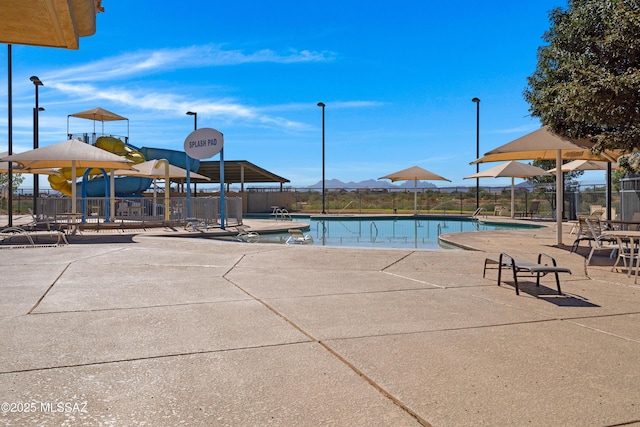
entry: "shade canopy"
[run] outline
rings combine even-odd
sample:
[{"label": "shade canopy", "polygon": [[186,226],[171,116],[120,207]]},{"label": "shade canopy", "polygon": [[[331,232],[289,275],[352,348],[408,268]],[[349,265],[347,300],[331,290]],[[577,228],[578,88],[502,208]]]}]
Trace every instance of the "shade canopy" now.
[{"label": "shade canopy", "polygon": [[[8,173],[9,166],[10,162],[4,161],[0,161],[0,173]],[[21,165],[17,164],[18,163],[13,162],[12,167],[12,172],[15,173],[19,173],[23,172],[20,169],[22,168]],[[0,155],[0,160],[8,155],[8,152],[1,152]]]},{"label": "shade canopy", "polygon": [[549,174],[548,171],[535,166],[515,161],[508,161],[481,172],[465,177],[464,179],[489,177],[496,178],[502,177],[519,178],[526,178],[534,176]]},{"label": "shade canopy", "polygon": [[78,140],[69,140],[63,142],[0,158],[0,161],[11,161],[20,163],[26,169],[59,168],[65,167],[88,168],[123,169],[131,169],[132,162],[125,158],[96,147]]},{"label": "shade canopy", "polygon": [[[64,142],[43,147],[1,158],[0,161],[12,161],[20,163],[26,169],[38,169],[70,167],[72,171],[72,214],[76,214],[76,186],[77,168],[131,169],[133,162],[125,158],[88,144],[78,140],[69,140]],[[113,206],[113,196],[111,202]]]},{"label": "shade canopy", "polygon": [[0,42],[8,44],[20,44],[75,49],[79,49],[79,37],[92,36],[96,31],[96,14],[104,10],[101,5],[101,0],[31,0],[27,1],[13,0],[5,0],[0,2],[0,13],[3,23],[0,27]]},{"label": "shade canopy", "polygon": [[[486,153],[483,157],[472,162],[471,164],[510,160],[555,160],[557,165],[561,164],[562,160],[599,160],[616,161],[624,152],[617,150],[606,150],[600,154],[595,154],[592,150],[594,145],[591,141],[566,138],[550,131],[546,125],[537,130],[512,141]],[[558,245],[562,244],[563,195],[562,172],[558,170],[556,174],[556,239]]]},{"label": "shade canopy", "polygon": [[480,172],[466,177],[463,179],[491,177],[494,178],[507,177],[511,177],[511,207],[510,211],[512,219],[515,215],[515,191],[514,178],[525,178],[549,174],[549,172],[541,168],[535,166],[514,161],[509,161]]},{"label": "shade canopy", "polygon": [[597,160],[614,161],[624,153],[619,150],[606,150],[601,154],[596,154],[591,151],[594,145],[590,140],[579,140],[567,138],[551,132],[548,127],[544,126],[539,129],[492,150],[479,159],[476,160],[471,164],[510,160],[556,160],[557,151],[561,150],[561,159],[566,160]]},{"label": "shade canopy", "polygon": [[417,182],[420,180],[439,180],[450,181],[450,180],[418,166],[414,166],[379,178],[377,179],[390,179],[392,182],[406,180],[414,180],[414,215],[417,214]]},{"label": "shade canopy", "polygon": [[[187,174],[187,170],[171,164],[165,159],[153,159],[148,161],[136,164],[132,170],[118,170],[114,171],[114,175],[135,176],[140,176],[149,177],[154,179],[154,190],[153,194],[154,202],[154,216],[155,214],[157,189],[156,191],[156,179],[164,179],[167,187],[170,178],[186,178]],[[164,210],[165,220],[169,222],[170,216],[170,201],[168,188],[164,190],[164,198],[165,208]],[[189,177],[194,176],[199,179],[210,180],[208,177],[191,172]]]},{"label": "shade canopy", "polygon": [[[582,171],[591,170],[606,170],[609,163],[605,161],[583,160],[576,160],[563,164],[561,168],[562,172]],[[620,167],[616,161],[615,163],[611,163],[612,169],[620,169]],[[551,173],[556,173],[556,168],[554,168],[547,171]]]},{"label": "shade canopy", "polygon": [[112,121],[129,120],[124,117],[99,107],[92,109],[68,115],[71,117],[81,118],[98,121]]},{"label": "shade canopy", "polygon": [[[134,165],[131,170],[120,169],[114,172],[115,175],[126,176],[141,176],[155,178],[165,179],[166,177],[165,169],[161,160],[154,159]],[[168,172],[169,174],[169,178],[186,178],[187,170],[171,164],[169,164]],[[210,178],[191,171],[190,177],[203,180],[210,181]]]},{"label": "shade canopy", "polygon": [[379,178],[377,179],[388,179],[392,181],[392,182],[406,180],[439,180],[450,181],[450,180],[427,170],[422,168],[418,166],[414,166]]}]

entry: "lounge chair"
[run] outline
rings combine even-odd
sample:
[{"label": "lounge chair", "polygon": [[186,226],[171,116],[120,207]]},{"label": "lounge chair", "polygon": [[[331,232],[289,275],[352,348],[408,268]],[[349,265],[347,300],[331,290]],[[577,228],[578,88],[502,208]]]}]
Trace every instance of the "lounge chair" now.
[{"label": "lounge chair", "polygon": [[[38,231],[30,230],[26,230],[19,227],[10,227],[0,230],[0,248],[15,248],[38,247],[55,247],[69,244],[65,234],[61,231],[53,230],[44,230]],[[46,242],[41,241],[40,238],[47,238]]]},{"label": "lounge chair", "polygon": [[241,242],[252,243],[257,243],[260,239],[260,235],[256,232],[250,231],[244,226],[235,226],[238,233],[235,239]]},{"label": "lounge chair", "polygon": [[585,219],[590,234],[593,239],[592,240],[591,250],[585,262],[585,274],[587,274],[587,267],[590,263],[593,255],[596,250],[604,250],[613,251],[619,249],[617,246],[617,240],[613,237],[607,237],[602,234],[603,228],[602,222],[599,217],[589,217]]},{"label": "lounge chair", "polygon": [[640,260],[640,255],[636,244],[635,239],[625,239],[620,236],[616,236],[616,240],[618,245],[617,258],[611,270],[612,271],[617,270],[619,264],[622,259],[624,267],[627,271],[627,276],[629,277],[635,264],[636,267],[636,277],[634,283],[637,283],[637,272]]},{"label": "lounge chair", "polygon": [[34,214],[33,210],[30,208],[28,208],[28,212],[29,212],[32,218],[32,222],[25,226],[33,230],[37,229],[40,225],[44,225],[44,227],[48,230],[52,229],[51,228],[51,224],[49,220],[45,218],[38,218],[38,216]]},{"label": "lounge chair", "polygon": [[497,215],[501,216],[506,212],[508,212],[508,208],[504,206],[497,204],[494,207],[494,216],[498,216]]},{"label": "lounge chair", "polygon": [[[538,287],[540,283],[540,275],[544,276],[553,272],[555,276],[558,294],[562,295],[558,273],[571,273],[570,269],[557,266],[556,260],[552,257],[543,253],[539,254],[537,258],[537,263],[515,258],[505,253],[501,253],[498,258],[485,258],[483,277],[484,279],[486,271],[488,265],[494,264],[498,264],[498,278],[497,283],[500,287],[502,272],[502,268],[507,268],[512,270],[516,294],[519,295],[519,286],[517,276],[521,273],[526,273],[536,276],[536,286]],[[541,263],[543,257],[548,259],[551,265]]]},{"label": "lounge chair", "polygon": [[576,238],[573,243],[572,248],[570,252],[577,252],[578,247],[581,241],[588,241],[591,248],[591,242],[595,240],[597,236],[593,235],[586,221],[589,217],[593,221],[598,221],[600,218],[597,211],[595,215],[578,215],[577,230],[577,234]]},{"label": "lounge chair", "polygon": [[300,229],[288,229],[289,236],[285,243],[288,244],[312,244],[313,240],[312,236],[308,234],[305,235]]},{"label": "lounge chair", "polygon": [[534,213],[535,214],[539,214],[539,208],[540,202],[538,201],[532,201],[527,210],[526,210],[522,212],[518,212],[517,215],[521,217],[527,217],[533,218]]}]

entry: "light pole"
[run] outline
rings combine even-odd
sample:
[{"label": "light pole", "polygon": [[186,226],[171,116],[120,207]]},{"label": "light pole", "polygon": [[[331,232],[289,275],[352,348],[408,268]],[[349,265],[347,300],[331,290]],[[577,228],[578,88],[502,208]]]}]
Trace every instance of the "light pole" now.
[{"label": "light pole", "polygon": [[322,214],[326,214],[325,205],[325,107],[326,105],[322,102],[318,102],[317,105],[322,108]]},{"label": "light pole", "polygon": [[197,130],[197,112],[188,111],[186,114],[194,117],[194,130]]},{"label": "light pole", "polygon": [[[43,85],[42,81],[36,76],[31,76],[30,81],[34,84],[35,88],[35,106],[33,110],[33,149],[37,149],[39,145],[39,111],[44,111],[44,109],[39,106],[39,97],[38,88]],[[33,212],[37,219],[38,212],[37,205],[37,199],[39,195],[39,177],[36,173],[33,176]]]},{"label": "light pole", "polygon": [[[479,139],[479,132],[480,110],[480,99],[475,96],[472,100],[476,105],[476,159],[480,158]],[[477,176],[476,181],[476,210],[479,209],[479,179]],[[479,173],[479,165],[480,164],[476,163],[476,173]]]},{"label": "light pole", "polygon": [[[190,208],[191,186],[190,178],[191,160],[188,154],[185,154],[186,158],[186,183],[187,189],[186,193],[187,207],[187,217],[190,217],[191,210]],[[197,112],[189,111],[186,114],[194,117],[194,131],[198,130],[197,129]]]}]

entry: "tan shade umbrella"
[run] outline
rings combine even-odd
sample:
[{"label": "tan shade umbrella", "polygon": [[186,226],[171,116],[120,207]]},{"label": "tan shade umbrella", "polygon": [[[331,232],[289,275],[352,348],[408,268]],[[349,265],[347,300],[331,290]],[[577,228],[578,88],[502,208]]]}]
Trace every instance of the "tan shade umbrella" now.
[{"label": "tan shade umbrella", "polygon": [[[583,160],[575,160],[570,162],[569,162],[562,165],[561,170],[563,172],[581,171],[592,170],[606,170],[609,163],[605,161]],[[612,169],[621,169],[617,162],[611,163]],[[553,169],[548,170],[549,173],[555,173],[557,169],[553,167]]]},{"label": "tan shade umbrella", "polygon": [[110,121],[129,120],[124,117],[99,107],[69,115],[69,117],[74,117],[87,119],[97,121]]},{"label": "tan shade umbrella", "polygon": [[72,170],[72,211],[76,213],[76,168],[131,169],[132,162],[125,158],[77,140],[69,140],[63,142],[0,158],[0,161],[11,161],[20,163],[26,169],[38,169],[70,167]]},{"label": "tan shade umbrella", "polygon": [[618,150],[606,150],[600,155],[594,154],[591,150],[594,145],[591,141],[585,140],[575,140],[558,135],[552,132],[545,125],[542,128],[523,136],[488,152],[481,158],[471,164],[510,160],[556,160],[557,151],[560,150],[562,155],[562,160],[597,160],[614,161],[624,153]]},{"label": "tan shade umbrella", "polygon": [[[605,160],[614,161],[624,153],[618,150],[606,150],[600,155],[594,154],[591,150],[594,144],[587,140],[575,140],[558,135],[550,131],[548,127],[544,126],[537,130],[512,141],[486,153],[483,157],[472,162],[472,164],[488,162],[511,160],[555,160],[557,164],[561,164],[562,160],[575,160],[579,159],[588,160]],[[558,244],[562,244],[563,191],[562,178],[562,172],[558,170],[556,174],[556,222],[557,226],[556,237]]]},{"label": "tan shade umbrella", "polygon": [[104,134],[104,121],[116,121],[127,120],[127,136],[129,123],[128,119],[124,117],[99,107],[72,114],[67,117],[67,134],[69,134],[69,117],[73,117],[87,119],[94,121],[94,134],[95,132],[95,122],[97,121],[102,122],[102,134]]},{"label": "tan shade umbrella", "polygon": [[57,168],[67,167],[86,168],[130,169],[133,163],[125,158],[93,146],[78,140],[69,140],[64,142],[59,143],[0,158],[0,161],[11,161],[19,163],[26,169]]},{"label": "tan shade umbrella", "polygon": [[[2,161],[0,161],[0,173],[8,173],[9,167],[10,162]],[[22,167],[20,164],[13,162],[12,167],[12,172],[15,173],[22,173]],[[4,157],[8,156],[8,152],[3,152],[1,153],[0,154],[0,159],[4,158]]]},{"label": "tan shade umbrella", "polygon": [[417,182],[420,180],[439,180],[450,181],[450,180],[418,166],[414,166],[379,178],[377,179],[388,179],[393,182],[397,181],[412,180],[414,181],[414,215],[417,214]]},{"label": "tan shade umbrella", "polygon": [[[153,178],[167,178],[163,165],[162,160],[158,160],[154,159],[133,165],[132,170],[116,170],[113,174],[121,176],[141,176]],[[176,166],[169,163],[169,178],[186,178],[187,171],[184,169]],[[194,172],[190,172],[190,177],[210,181],[209,177]]]},{"label": "tan shade umbrella", "polygon": [[98,0],[31,1],[14,1],[0,1],[0,15],[4,23],[0,28],[0,43],[7,44],[20,44],[75,49],[79,49],[79,37],[92,36],[96,31],[96,14],[103,9]]},{"label": "tan shade umbrella", "polygon": [[[154,159],[142,163],[136,164],[132,170],[116,170],[113,175],[136,176],[142,176],[149,177],[154,179],[154,209],[155,211],[156,188],[155,181],[159,178],[165,179],[165,186],[168,187],[168,185],[170,178],[185,178],[187,174],[187,170],[171,164],[166,159]],[[169,210],[170,204],[168,188],[165,189],[165,211],[165,220],[169,221]],[[191,172],[189,176],[200,179],[211,180],[207,176]]]},{"label": "tan shade umbrella", "polygon": [[507,177],[511,177],[511,216],[513,219],[515,212],[515,191],[514,178],[525,178],[548,174],[550,173],[541,168],[535,166],[514,161],[509,161],[491,168],[466,177],[463,179],[490,177],[494,178]]}]

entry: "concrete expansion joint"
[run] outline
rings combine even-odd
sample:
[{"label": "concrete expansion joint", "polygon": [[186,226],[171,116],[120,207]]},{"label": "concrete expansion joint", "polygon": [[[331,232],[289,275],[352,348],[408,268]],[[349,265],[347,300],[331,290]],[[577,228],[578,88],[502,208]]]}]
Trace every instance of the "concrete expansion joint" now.
[{"label": "concrete expansion joint", "polygon": [[380,271],[383,272],[387,269],[399,263],[410,256],[414,254],[417,251],[411,251],[411,252],[405,255],[391,263],[381,269]]},{"label": "concrete expansion joint", "polygon": [[286,343],[265,344],[263,345],[228,348],[213,350],[205,350],[186,352],[164,354],[141,357],[117,359],[83,363],[63,365],[37,367],[25,369],[18,369],[10,371],[0,371],[0,375],[20,373],[31,372],[36,372],[61,369],[68,369],[82,367],[98,366],[125,363],[173,358],[201,355],[225,353],[237,351],[280,347],[303,344],[308,344],[309,341],[304,340]]},{"label": "concrete expansion joint", "polygon": [[67,264],[57,277],[54,280],[48,288],[27,313],[28,314],[32,314],[33,311],[37,308],[47,295],[53,287],[67,270],[71,265],[73,263],[67,263]]},{"label": "concrete expansion joint", "polygon": [[377,391],[392,402],[392,403],[411,416],[421,425],[427,427],[434,427],[400,400],[387,391],[380,385],[370,377],[368,376],[353,364],[326,343],[322,341],[317,342],[334,357],[344,364],[353,371]]},{"label": "concrete expansion joint", "polygon": [[432,427],[432,425],[422,418],[415,412],[397,398],[387,391],[355,366],[326,343],[316,338],[295,322],[280,312],[263,300],[253,295],[248,291],[225,276],[232,271],[235,266],[237,266],[244,256],[244,254],[223,277],[230,283],[262,305],[274,314],[283,320],[309,339],[309,340],[318,344],[342,363],[353,371],[371,386],[398,407],[411,416],[421,425],[427,427]]}]

